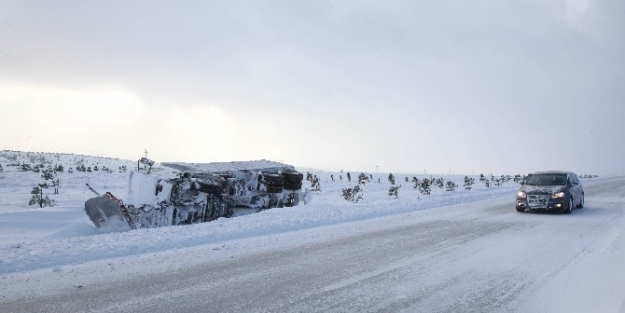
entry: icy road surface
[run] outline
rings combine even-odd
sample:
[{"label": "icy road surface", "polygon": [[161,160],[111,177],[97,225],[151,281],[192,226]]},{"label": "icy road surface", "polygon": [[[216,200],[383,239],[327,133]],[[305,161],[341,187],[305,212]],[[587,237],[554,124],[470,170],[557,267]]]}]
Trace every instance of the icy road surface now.
[{"label": "icy road surface", "polygon": [[93,261],[76,265],[3,274],[0,282],[3,294],[0,300],[2,312],[358,312],[625,312],[625,178],[598,181],[586,186],[586,207],[570,214],[519,213],[514,210],[513,194],[487,200],[333,225],[150,253]]}]

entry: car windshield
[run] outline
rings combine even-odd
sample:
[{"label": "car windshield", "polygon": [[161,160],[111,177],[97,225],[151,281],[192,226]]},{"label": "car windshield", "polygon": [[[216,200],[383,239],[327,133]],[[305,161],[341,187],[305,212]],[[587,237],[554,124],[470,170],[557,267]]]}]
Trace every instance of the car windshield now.
[{"label": "car windshield", "polygon": [[533,174],[527,179],[526,183],[527,185],[550,186],[558,186],[565,185],[567,180],[567,174]]}]

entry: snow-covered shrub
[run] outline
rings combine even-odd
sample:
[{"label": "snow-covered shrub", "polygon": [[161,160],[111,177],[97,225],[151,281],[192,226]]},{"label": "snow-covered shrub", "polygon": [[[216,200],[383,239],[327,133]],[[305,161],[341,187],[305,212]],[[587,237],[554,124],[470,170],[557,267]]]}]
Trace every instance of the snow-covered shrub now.
[{"label": "snow-covered shrub", "polygon": [[44,180],[53,180],[55,177],[55,172],[50,169],[44,169],[41,176]]},{"label": "snow-covered shrub", "polygon": [[357,203],[359,200],[363,199],[362,193],[361,195],[362,190],[359,185],[357,185],[353,188],[346,188],[342,189],[342,196],[345,200]]},{"label": "snow-covered shrub", "polygon": [[474,183],[474,178],[470,178],[467,176],[465,176],[464,181],[464,186],[465,190],[471,190]]},{"label": "snow-covered shrub", "polygon": [[446,191],[454,191],[458,186],[457,184],[451,181],[447,181],[446,186]]},{"label": "snow-covered shrub", "polygon": [[393,174],[391,173],[389,173],[388,180],[391,184],[391,185],[395,185],[395,178]]},{"label": "snow-covered shrub", "polygon": [[358,177],[358,184],[366,185],[364,184],[367,182],[369,182],[369,176],[367,174],[363,173],[361,173]]},{"label": "snow-covered shrub", "polygon": [[435,184],[441,189],[445,188],[445,180],[442,178],[440,178],[435,180]]},{"label": "snow-covered shrub", "polygon": [[427,178],[424,178],[421,182],[419,186],[419,190],[422,194],[426,195],[430,195],[431,191],[431,180]]},{"label": "snow-covered shrub", "polygon": [[57,203],[55,201],[51,199],[47,196],[43,197],[43,188],[45,188],[46,187],[35,186],[31,192],[32,196],[29,202],[29,206],[30,205],[38,204],[41,208],[48,206],[53,206]]},{"label": "snow-covered shrub", "polygon": [[398,191],[401,187],[401,185],[397,185],[399,186],[392,186],[389,188],[388,195],[391,196],[395,196],[395,198],[398,198]]},{"label": "snow-covered shrub", "polygon": [[420,182],[418,178],[417,177],[413,177],[412,180],[413,185],[413,189],[415,189],[419,188],[420,184]]}]

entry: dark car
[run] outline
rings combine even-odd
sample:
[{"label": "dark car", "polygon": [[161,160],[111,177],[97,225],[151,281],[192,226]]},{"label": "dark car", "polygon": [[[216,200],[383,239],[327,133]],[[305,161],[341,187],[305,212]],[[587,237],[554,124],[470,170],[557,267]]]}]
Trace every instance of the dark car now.
[{"label": "dark car", "polygon": [[579,179],[575,173],[563,171],[544,171],[530,174],[526,180],[522,183],[523,185],[516,194],[516,210],[522,213],[525,209],[534,210],[540,210],[561,211],[559,212],[570,214],[574,207],[583,208],[584,204],[584,189]]}]

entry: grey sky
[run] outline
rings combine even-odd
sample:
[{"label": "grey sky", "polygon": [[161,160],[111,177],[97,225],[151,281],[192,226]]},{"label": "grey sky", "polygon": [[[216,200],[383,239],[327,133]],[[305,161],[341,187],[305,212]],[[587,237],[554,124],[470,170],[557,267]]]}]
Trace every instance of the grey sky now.
[{"label": "grey sky", "polygon": [[625,174],[624,151],[625,71],[625,4],[621,1],[566,0],[472,1],[0,1],[0,105],[4,121],[1,126],[0,149],[60,151],[137,158],[147,148],[154,159],[200,162],[267,158],[302,166],[367,171],[381,170],[399,172],[518,173],[555,168],[593,174]]}]

